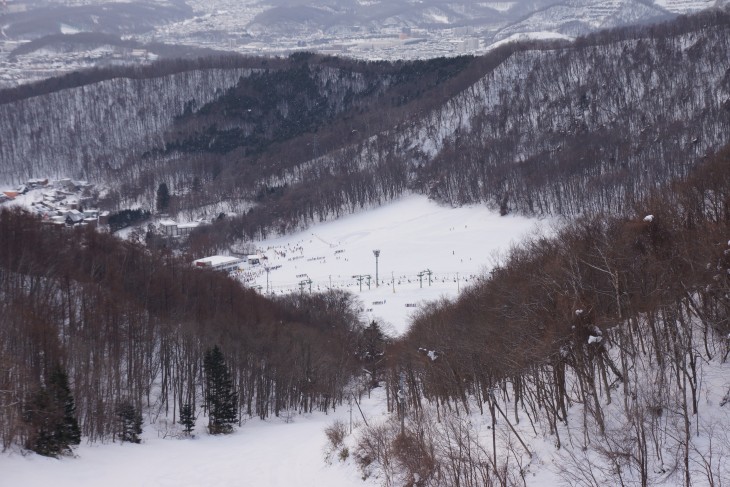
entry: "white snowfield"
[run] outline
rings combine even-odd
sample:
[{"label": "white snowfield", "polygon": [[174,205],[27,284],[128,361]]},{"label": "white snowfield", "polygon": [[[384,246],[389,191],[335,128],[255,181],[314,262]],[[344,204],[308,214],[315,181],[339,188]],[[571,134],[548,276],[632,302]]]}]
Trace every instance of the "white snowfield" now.
[{"label": "white snowfield", "polygon": [[[409,196],[375,209],[317,225],[301,233],[260,242],[261,253],[269,258],[265,265],[249,266],[238,275],[267,291],[265,266],[269,266],[269,290],[277,294],[300,291],[299,282],[312,280],[312,292],[330,287],[350,290],[363,300],[364,319],[377,318],[393,326],[385,329],[395,335],[406,331],[409,315],[427,300],[455,296],[494,260],[494,252],[503,251],[535,227],[537,221],[515,216],[501,217],[482,206],[456,208],[442,207],[422,196]],[[205,432],[204,419],[199,417],[195,439],[164,438],[167,428],[160,422],[145,425],[143,444],[81,445],[76,451],[76,458],[51,459],[32,454],[22,455],[17,451],[0,455],[0,487],[53,485],[57,487],[202,486],[303,486],[338,487],[378,485],[377,479],[364,482],[353,461],[325,463],[325,428],[338,418],[349,424],[350,412],[347,405],[330,414],[294,415],[288,421],[278,417],[267,421],[251,419],[229,436],[212,437]],[[384,400],[377,389],[372,398],[363,400],[362,409],[368,420],[385,419]],[[371,290],[364,279],[362,293],[353,275],[371,274]],[[375,258],[372,252],[380,249],[379,264],[380,287],[375,287]],[[430,287],[427,274],[422,276],[422,288],[417,275],[428,269],[432,271]],[[360,412],[353,406],[353,420],[360,421]],[[310,292],[308,282],[303,291]]]},{"label": "white snowfield", "polygon": [[[0,455],[0,487],[53,485],[59,487],[101,486],[106,487],[241,487],[341,487],[378,485],[375,481],[364,482],[352,462],[342,463],[335,460],[329,466],[325,461],[326,438],[323,430],[337,418],[349,423],[349,407],[345,407],[329,414],[296,415],[288,422],[280,417],[265,421],[252,418],[230,435],[211,436],[204,432],[204,419],[198,419],[197,438],[159,438],[154,425],[145,425],[143,444],[115,443],[89,446],[85,444],[76,449],[76,458],[51,459],[34,454],[23,455],[16,453]],[[373,398],[368,404],[377,411],[384,410],[385,406]]]},{"label": "white snowfield", "polygon": [[[249,286],[260,286],[262,294],[267,292],[267,266],[269,292],[277,295],[293,292],[324,291],[328,288],[350,290],[362,300],[367,319],[379,319],[392,325],[391,333],[400,334],[406,330],[410,315],[424,303],[444,297],[453,298],[465,287],[483,275],[493,264],[499,253],[504,254],[512,244],[538,227],[538,220],[515,216],[502,217],[482,206],[445,207],[418,195],[411,195],[376,209],[347,216],[337,220],[320,224],[300,233],[264,241],[259,244],[261,254],[268,257],[264,264],[246,267],[238,276]],[[373,250],[379,250],[378,265],[378,285],[376,285],[376,260]]]}]

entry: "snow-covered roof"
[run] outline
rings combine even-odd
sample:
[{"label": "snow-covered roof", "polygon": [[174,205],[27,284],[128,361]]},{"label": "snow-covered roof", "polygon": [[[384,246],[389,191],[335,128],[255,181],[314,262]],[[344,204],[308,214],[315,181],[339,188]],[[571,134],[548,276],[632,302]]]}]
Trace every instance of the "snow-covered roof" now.
[{"label": "snow-covered roof", "polygon": [[213,267],[221,265],[234,264],[241,262],[240,258],[229,256],[215,255],[209,257],[198,259],[193,262],[196,266],[209,266]]},{"label": "snow-covered roof", "polygon": [[158,223],[163,226],[174,226],[178,224],[175,221],[167,219],[159,221],[161,222]]},{"label": "snow-covered roof", "polygon": [[190,222],[188,223],[184,223],[178,224],[178,229],[194,228],[198,227],[200,224],[200,222]]}]

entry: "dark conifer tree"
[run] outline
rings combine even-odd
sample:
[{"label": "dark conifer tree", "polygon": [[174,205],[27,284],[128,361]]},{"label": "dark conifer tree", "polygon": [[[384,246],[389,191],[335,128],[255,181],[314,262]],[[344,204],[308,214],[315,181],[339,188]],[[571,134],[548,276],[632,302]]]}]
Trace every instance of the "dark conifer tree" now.
[{"label": "dark conifer tree", "polygon": [[59,365],[54,368],[49,378],[49,392],[54,401],[56,408],[62,410],[62,415],[56,425],[56,436],[61,448],[67,449],[71,445],[79,445],[81,437],[79,425],[76,416],[76,409],[73,397],[70,390],[68,382],[68,376],[64,369]]},{"label": "dark conifer tree", "polygon": [[47,385],[41,388],[30,400],[25,409],[26,419],[31,424],[31,431],[28,443],[29,448],[41,455],[55,457],[65,452],[70,452],[70,446],[80,444],[80,430],[75,414],[76,408],[68,384],[68,376],[60,366],[56,366],[50,374]]},{"label": "dark conifer tree", "polygon": [[54,424],[57,420],[50,396],[46,388],[44,387],[34,393],[32,397],[26,404],[24,410],[25,419],[30,427],[26,447],[41,455],[55,457],[58,455],[58,446],[54,435],[55,431]]},{"label": "dark conifer tree", "polygon": [[170,200],[170,195],[167,183],[163,182],[159,184],[156,195],[156,205],[157,211],[161,213],[166,211],[168,209]]},{"label": "dark conifer tree", "polygon": [[363,331],[360,347],[359,356],[370,375],[371,387],[377,387],[378,383],[378,377],[379,369],[384,357],[385,349],[385,344],[386,338],[380,326],[376,321],[372,321]]},{"label": "dark conifer tree", "polygon": [[214,434],[229,433],[233,430],[231,425],[237,421],[236,393],[233,389],[231,377],[220,348],[216,345],[213,349],[207,351],[204,358],[204,365],[206,381],[206,401],[209,417],[209,433]]},{"label": "dark conifer tree", "polygon": [[119,423],[118,431],[121,442],[141,443],[139,436],[142,432],[142,415],[128,400],[118,404],[116,411]]},{"label": "dark conifer tree", "polygon": [[184,426],[184,432],[189,435],[194,429],[196,420],[195,416],[195,412],[191,404],[187,403],[182,405],[180,411],[180,418],[179,423]]}]

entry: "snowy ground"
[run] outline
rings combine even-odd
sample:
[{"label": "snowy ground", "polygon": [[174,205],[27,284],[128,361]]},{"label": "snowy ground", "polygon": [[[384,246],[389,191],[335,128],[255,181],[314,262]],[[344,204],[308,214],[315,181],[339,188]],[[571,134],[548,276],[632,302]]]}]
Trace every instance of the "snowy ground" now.
[{"label": "snowy ground", "polygon": [[[535,227],[536,220],[510,216],[500,217],[482,207],[449,208],[440,206],[420,196],[408,196],[394,203],[373,210],[315,226],[302,233],[261,242],[259,246],[268,259],[270,291],[278,294],[300,290],[299,282],[312,280],[312,291],[323,290],[330,286],[355,292],[362,300],[368,318],[379,318],[392,325],[391,334],[404,332],[414,305],[443,296],[453,297],[493,262],[496,251],[503,251]],[[143,445],[81,445],[76,452],[77,458],[52,459],[16,453],[0,455],[0,487],[17,485],[94,486],[103,481],[104,486],[305,486],[336,487],[378,485],[373,479],[363,482],[353,462],[326,464],[323,459],[326,441],[323,430],[337,418],[349,423],[350,411],[347,406],[329,414],[295,415],[289,420],[275,419],[269,421],[249,420],[231,436],[209,437],[199,423],[197,439],[165,438],[164,426],[146,425]],[[372,398],[363,400],[363,411],[368,420],[385,417],[383,399],[376,391]],[[244,270],[238,277],[266,290],[266,273],[263,265]],[[371,289],[364,281],[362,293],[353,275],[371,274]],[[380,287],[375,287],[375,249],[380,249],[379,265]],[[418,272],[432,270],[430,287],[426,275],[419,284]],[[359,412],[355,407],[352,417],[357,423]],[[309,292],[308,282],[303,288]]]},{"label": "snowy ground", "polygon": [[[324,462],[326,442],[324,429],[337,419],[349,424],[350,409],[346,406],[329,414],[295,415],[288,421],[280,417],[269,421],[251,420],[231,435],[212,437],[203,432],[202,425],[198,425],[198,437],[191,439],[162,438],[163,433],[154,431],[155,426],[146,425],[144,442],[139,445],[130,444],[82,445],[76,450],[77,458],[50,459],[33,454],[23,456],[18,453],[0,455],[0,486],[30,486],[53,485],[59,487],[83,486],[126,487],[240,486],[263,487],[340,487],[377,485],[374,481],[363,482],[357,469],[350,463],[344,464],[336,460],[329,465]],[[372,399],[366,399],[362,406],[368,420],[381,414],[385,409],[380,397],[373,394]],[[353,421],[357,425],[359,412],[354,406]]]},{"label": "snowy ground", "polygon": [[[442,296],[451,298],[490,268],[498,254],[506,252],[510,246],[541,225],[538,220],[515,216],[501,217],[479,205],[454,208],[440,206],[423,196],[412,195],[371,211],[356,214],[315,226],[304,232],[258,243],[262,253],[268,258],[265,265],[249,266],[238,275],[247,285],[260,286],[263,293],[268,289],[265,267],[269,267],[268,291],[277,294],[305,291],[315,292],[332,288],[349,290],[362,299],[367,318],[379,318],[392,325],[392,332],[399,334],[405,331],[409,316],[425,301],[435,300]],[[376,261],[373,250],[380,250],[378,261],[379,286],[375,285]],[[370,275],[370,289],[365,278],[362,282],[362,292],[357,276]],[[430,281],[428,275],[417,276],[430,269]]]}]

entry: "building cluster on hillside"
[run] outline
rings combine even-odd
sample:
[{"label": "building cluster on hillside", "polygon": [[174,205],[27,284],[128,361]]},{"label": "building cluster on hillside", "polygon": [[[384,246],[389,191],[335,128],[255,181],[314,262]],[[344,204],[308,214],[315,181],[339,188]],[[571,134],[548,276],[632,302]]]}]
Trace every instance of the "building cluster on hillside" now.
[{"label": "building cluster on hillside", "polygon": [[30,179],[13,190],[4,191],[0,193],[0,203],[14,201],[32,192],[40,192],[40,198],[35,194],[29,198],[28,209],[42,218],[45,223],[70,226],[79,225],[91,225],[95,227],[108,224],[109,211],[102,212],[93,207],[96,202],[92,191],[95,186],[87,181],[76,181],[66,178],[51,182],[47,179]]}]

